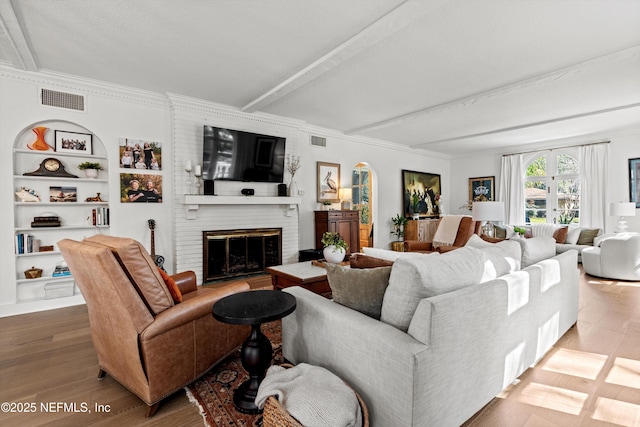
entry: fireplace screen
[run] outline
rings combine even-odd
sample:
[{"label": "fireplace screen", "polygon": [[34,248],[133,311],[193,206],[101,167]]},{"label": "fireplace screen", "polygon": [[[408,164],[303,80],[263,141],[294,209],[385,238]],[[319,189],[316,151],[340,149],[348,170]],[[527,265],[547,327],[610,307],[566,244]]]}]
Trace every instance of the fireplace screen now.
[{"label": "fireplace screen", "polygon": [[204,256],[204,282],[263,272],[268,267],[281,264],[282,229],[251,229],[249,230],[203,231],[204,248],[203,252]]}]

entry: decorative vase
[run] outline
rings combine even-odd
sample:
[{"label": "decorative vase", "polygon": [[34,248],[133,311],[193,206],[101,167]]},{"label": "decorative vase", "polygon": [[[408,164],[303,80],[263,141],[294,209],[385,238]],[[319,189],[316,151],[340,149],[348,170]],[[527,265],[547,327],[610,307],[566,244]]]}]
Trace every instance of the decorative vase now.
[{"label": "decorative vase", "polygon": [[404,242],[402,241],[393,241],[395,242],[391,242],[391,248],[393,251],[400,252],[404,252]]},{"label": "decorative vase", "polygon": [[413,213],[412,215],[412,219],[415,220],[419,220],[420,218],[420,214],[418,213]]},{"label": "decorative vase", "polygon": [[336,264],[342,262],[346,254],[345,248],[337,248],[332,245],[323,248],[323,255],[326,261],[330,263]]},{"label": "decorative vase", "polygon": [[45,138],[45,134],[48,129],[49,128],[41,126],[31,129],[37,136],[36,140],[30,144],[27,144],[27,147],[32,150],[47,151],[52,148],[46,143]]},{"label": "decorative vase", "polygon": [[298,194],[298,190],[297,183],[296,181],[292,179],[289,185],[289,197],[296,197]]},{"label": "decorative vase", "polygon": [[98,170],[96,169],[86,169],[84,170],[86,178],[93,178],[93,179],[97,178],[98,174]]}]

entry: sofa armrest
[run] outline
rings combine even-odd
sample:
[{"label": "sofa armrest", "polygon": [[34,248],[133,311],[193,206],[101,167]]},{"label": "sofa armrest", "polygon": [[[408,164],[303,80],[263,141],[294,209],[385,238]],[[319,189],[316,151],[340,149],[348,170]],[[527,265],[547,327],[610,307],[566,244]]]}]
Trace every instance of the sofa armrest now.
[{"label": "sofa armrest", "polygon": [[404,243],[404,248],[405,252],[430,252],[434,250],[431,242],[427,242],[415,240],[406,240]]},{"label": "sofa armrest", "polygon": [[206,316],[212,316],[211,310],[214,303],[226,296],[250,290],[250,286],[245,282],[232,282],[225,286],[218,288],[211,288],[195,291],[199,293],[196,297],[188,299],[158,314],[150,325],[141,333],[141,340],[149,340],[162,334],[199,318]]},{"label": "sofa armrest", "polygon": [[443,246],[437,246],[435,249],[436,252],[442,253],[446,253],[462,247],[463,246],[451,246],[445,245]]},{"label": "sofa armrest", "polygon": [[174,280],[183,295],[190,292],[197,290],[196,274],[192,271],[184,271],[171,276]]}]

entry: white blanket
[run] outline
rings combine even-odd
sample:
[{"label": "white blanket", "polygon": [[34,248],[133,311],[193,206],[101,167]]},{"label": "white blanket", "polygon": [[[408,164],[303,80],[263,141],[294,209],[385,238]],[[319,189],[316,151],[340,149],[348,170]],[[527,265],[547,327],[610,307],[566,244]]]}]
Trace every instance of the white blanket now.
[{"label": "white blanket", "polygon": [[286,410],[303,425],[307,427],[358,427],[362,426],[361,410],[355,393],[337,376],[324,368],[302,363],[289,369],[275,365],[270,367],[258,390],[255,402],[258,407],[262,409],[268,397],[273,395],[277,397]]},{"label": "white blanket", "polygon": [[441,218],[435,233],[432,244],[433,248],[440,246],[449,246],[453,244],[457,235],[460,223],[464,215],[449,215],[441,217]]}]

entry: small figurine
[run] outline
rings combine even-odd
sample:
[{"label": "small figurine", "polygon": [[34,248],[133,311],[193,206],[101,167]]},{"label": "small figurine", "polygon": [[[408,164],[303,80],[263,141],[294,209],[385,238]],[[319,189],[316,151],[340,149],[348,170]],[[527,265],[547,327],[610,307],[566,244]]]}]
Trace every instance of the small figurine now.
[{"label": "small figurine", "polygon": [[40,202],[40,196],[38,192],[32,189],[26,187],[22,187],[21,186],[20,191],[16,192],[15,193],[22,202]]},{"label": "small figurine", "polygon": [[101,202],[103,201],[100,196],[100,195],[99,191],[95,197],[89,197],[85,199],[85,202]]}]

